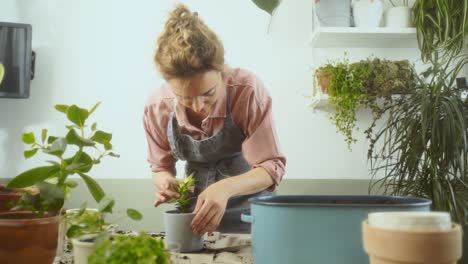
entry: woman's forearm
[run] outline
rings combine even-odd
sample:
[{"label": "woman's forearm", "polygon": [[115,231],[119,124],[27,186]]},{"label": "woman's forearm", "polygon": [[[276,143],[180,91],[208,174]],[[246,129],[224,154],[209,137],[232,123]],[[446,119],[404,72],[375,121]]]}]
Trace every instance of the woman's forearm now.
[{"label": "woman's forearm", "polygon": [[230,197],[253,194],[267,189],[273,185],[274,183],[273,179],[263,167],[258,167],[240,175],[228,178],[218,182],[220,184],[224,186],[224,188],[228,193]]}]

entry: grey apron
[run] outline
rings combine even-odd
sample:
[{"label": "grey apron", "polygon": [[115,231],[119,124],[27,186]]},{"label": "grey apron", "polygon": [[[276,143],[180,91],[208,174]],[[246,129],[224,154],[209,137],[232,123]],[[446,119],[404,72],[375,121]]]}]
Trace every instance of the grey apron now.
[{"label": "grey apron", "polygon": [[[230,110],[228,97],[226,97],[226,115],[223,126],[217,133],[210,137],[202,140],[196,140],[188,135],[181,133],[173,110],[167,128],[167,134],[171,149],[171,152],[175,159],[182,160],[186,160],[185,171],[186,175],[193,173],[196,181],[194,193],[196,197],[211,184],[226,178],[239,175],[251,170],[251,167],[245,159],[242,152],[242,144],[245,138],[242,132],[235,123]],[[250,225],[240,221],[240,216],[242,212],[249,210],[250,206],[248,199],[252,197],[269,195],[271,194],[265,191],[250,195],[231,198],[228,202],[225,214],[217,230],[226,233],[250,233]],[[192,202],[192,210],[196,203],[196,198]]]}]

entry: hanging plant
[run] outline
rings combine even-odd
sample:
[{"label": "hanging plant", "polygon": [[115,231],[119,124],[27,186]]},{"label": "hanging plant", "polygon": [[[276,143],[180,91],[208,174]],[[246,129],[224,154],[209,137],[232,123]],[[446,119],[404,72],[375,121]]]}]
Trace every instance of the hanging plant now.
[{"label": "hanging plant", "polygon": [[[379,119],[381,114],[381,109],[387,106],[392,99],[392,95],[397,94],[405,94],[412,90],[415,85],[413,68],[408,61],[392,61],[375,58],[370,58],[351,64],[345,59],[344,62],[328,63],[315,71],[315,79],[314,94],[317,93],[317,87],[320,87],[322,93],[328,94],[330,102],[335,108],[335,112],[331,119],[334,124],[337,128],[338,132],[344,135],[347,145],[351,150],[351,144],[356,141],[353,132],[356,127],[356,111],[359,106],[363,106],[371,109],[374,119]],[[364,132],[369,136],[375,125],[373,125]]]}]

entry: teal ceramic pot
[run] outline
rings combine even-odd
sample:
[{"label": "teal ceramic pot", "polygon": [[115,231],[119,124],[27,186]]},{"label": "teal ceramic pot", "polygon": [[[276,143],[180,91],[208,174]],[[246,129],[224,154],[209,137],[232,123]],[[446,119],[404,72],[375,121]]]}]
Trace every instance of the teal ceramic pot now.
[{"label": "teal ceramic pot", "polygon": [[372,212],[395,211],[430,211],[431,201],[424,198],[384,196],[272,196],[251,198],[251,214],[242,214],[242,221],[252,223],[252,245],[254,264],[309,264],[313,263],[324,264],[362,264],[369,263],[369,258],[363,249],[361,225],[363,220],[367,219],[368,214]]}]

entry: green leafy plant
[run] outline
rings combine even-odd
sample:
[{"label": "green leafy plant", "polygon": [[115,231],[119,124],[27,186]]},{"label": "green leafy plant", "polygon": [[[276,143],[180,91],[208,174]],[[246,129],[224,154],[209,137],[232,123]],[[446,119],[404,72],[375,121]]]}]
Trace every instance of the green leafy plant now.
[{"label": "green leafy plant", "polygon": [[[317,93],[317,87],[321,88],[323,92],[329,95],[330,101],[335,106],[335,113],[331,118],[340,133],[344,135],[348,148],[351,148],[351,144],[357,140],[354,137],[353,132],[356,126],[356,113],[358,106],[362,105],[371,109],[374,115],[380,115],[380,108],[388,104],[392,99],[392,95],[397,94],[404,94],[414,87],[414,78],[413,69],[408,61],[391,61],[374,58],[370,58],[354,63],[349,63],[346,58],[343,62],[328,63],[318,69],[315,73],[314,95]],[[365,131],[370,134],[373,127]],[[379,105],[379,99],[383,99],[383,103]]]},{"label": "green leafy plant", "polygon": [[[43,129],[38,139],[33,132],[23,134],[22,139],[25,144],[29,145],[30,149],[23,152],[26,159],[33,157],[39,151],[57,160],[47,160],[50,165],[30,169],[14,177],[7,185],[9,189],[26,187],[35,185],[41,190],[39,194],[26,193],[22,198],[15,209],[25,208],[34,212],[39,216],[43,216],[45,212],[57,214],[63,206],[64,200],[68,198],[72,188],[76,187],[78,183],[68,179],[69,176],[78,175],[83,179],[94,199],[99,203],[105,195],[104,192],[97,182],[91,177],[87,173],[106,156],[117,157],[120,156],[112,152],[112,134],[97,129],[97,123],[93,123],[90,127],[86,122],[90,116],[98,107],[101,103],[97,103],[89,110],[73,105],[56,105],[54,109],[66,115],[71,124],[66,125],[67,131],[66,135],[60,136],[49,135],[47,129]],[[97,153],[93,159],[91,153]]]},{"label": "green leafy plant", "polygon": [[435,52],[441,53],[441,57],[447,57],[455,56],[461,53],[465,45],[466,38],[468,37],[468,2],[464,0],[416,0],[412,9],[414,16],[414,23],[416,27],[419,46],[421,50],[421,56],[424,62],[430,61],[433,57],[432,54]]},{"label": "green leafy plant", "polygon": [[[115,203],[114,199],[108,196],[105,196],[98,205],[98,210],[96,211],[86,209],[86,203],[83,203],[78,212],[67,213],[65,216],[65,220],[69,225],[66,234],[68,238],[76,238],[86,234],[98,234],[96,240],[96,244],[98,244],[109,239],[110,235],[108,231],[111,223],[105,222],[106,214],[112,214]],[[126,215],[116,219],[111,224],[116,224],[119,221],[127,217],[138,222],[142,219],[142,214],[134,209],[130,208],[126,210]]]},{"label": "green leafy plant", "polygon": [[432,66],[419,77],[416,88],[412,93],[393,102],[383,112],[388,113],[388,118],[380,130],[372,136],[369,153],[373,174],[373,182],[370,188],[377,187],[384,190],[386,194],[397,195],[426,197],[433,200],[433,210],[451,212],[453,218],[460,223],[468,222],[468,169],[467,165],[468,153],[468,102],[461,99],[461,92],[468,92],[467,88],[457,88],[455,84],[457,75],[468,61],[466,56],[453,57],[449,60],[438,58],[437,52],[432,59]]},{"label": "green leafy plant", "polygon": [[176,203],[176,208],[182,213],[189,213],[190,211],[191,203],[190,203],[193,198],[193,194],[191,190],[192,188],[195,184],[195,179],[193,178],[193,174],[191,174],[182,181],[181,180],[178,184],[174,185],[174,190],[179,194],[179,198],[174,198],[170,201]]},{"label": "green leafy plant", "polygon": [[154,238],[149,235],[141,232],[138,236],[120,236],[116,237],[112,240],[108,240],[98,246],[96,250],[88,259],[88,264],[99,264],[103,263],[114,264],[128,263],[143,264],[167,264],[171,263],[169,254],[165,249],[163,240],[158,238]]}]

